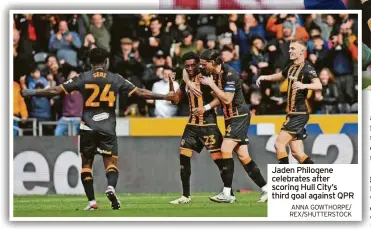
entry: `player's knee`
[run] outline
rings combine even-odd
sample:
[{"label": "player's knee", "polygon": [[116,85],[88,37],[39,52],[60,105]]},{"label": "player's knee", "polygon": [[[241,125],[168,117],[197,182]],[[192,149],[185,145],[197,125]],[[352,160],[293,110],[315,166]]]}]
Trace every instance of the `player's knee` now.
[{"label": "player's knee", "polygon": [[239,161],[240,161],[242,165],[246,165],[250,163],[252,160],[250,156],[249,155],[245,156],[238,155]]},{"label": "player's knee", "polygon": [[230,147],[228,147],[228,145],[223,144],[221,148],[221,150],[222,158],[225,159],[232,158],[232,151]]}]

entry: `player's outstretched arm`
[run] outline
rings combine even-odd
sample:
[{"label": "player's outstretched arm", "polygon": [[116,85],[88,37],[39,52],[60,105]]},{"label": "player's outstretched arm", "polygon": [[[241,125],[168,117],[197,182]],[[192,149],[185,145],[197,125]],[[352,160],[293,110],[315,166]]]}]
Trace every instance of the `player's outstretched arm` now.
[{"label": "player's outstretched arm", "polygon": [[170,92],[167,94],[166,95],[162,94],[153,93],[153,92],[146,89],[138,88],[137,88],[134,93],[136,95],[140,97],[142,97],[146,99],[164,100],[173,101],[175,98],[175,94],[174,92]]},{"label": "player's outstretched arm", "polygon": [[40,96],[45,96],[50,97],[59,95],[64,91],[62,85],[58,85],[60,86],[45,88],[47,89],[23,89],[22,91],[22,95],[23,97]]},{"label": "player's outstretched arm", "polygon": [[259,77],[256,81],[257,86],[260,87],[261,81],[280,81],[284,79],[283,74],[282,76],[282,72],[280,72],[275,74],[269,75],[263,75]]},{"label": "player's outstretched arm", "polygon": [[189,76],[186,70],[184,68],[183,70],[183,75],[182,73],[183,79],[184,81],[191,92],[198,97],[202,95],[202,94],[201,90],[197,88],[195,84],[191,81]]}]

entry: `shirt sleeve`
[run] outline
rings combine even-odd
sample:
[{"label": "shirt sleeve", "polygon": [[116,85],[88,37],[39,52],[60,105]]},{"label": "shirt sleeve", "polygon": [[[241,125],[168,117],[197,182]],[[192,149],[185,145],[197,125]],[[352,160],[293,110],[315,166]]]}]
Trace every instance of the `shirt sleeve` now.
[{"label": "shirt sleeve", "polygon": [[130,96],[136,91],[137,87],[129,81],[124,78],[123,77],[119,75],[119,92],[121,93],[128,94],[128,96]]},{"label": "shirt sleeve", "polygon": [[224,91],[227,92],[234,92],[236,91],[236,87],[239,80],[239,77],[236,72],[235,72],[230,71],[226,73],[225,78]]},{"label": "shirt sleeve", "polygon": [[70,93],[71,92],[76,90],[80,91],[82,87],[83,83],[83,81],[81,77],[79,75],[68,80],[62,84],[60,85],[66,94]]},{"label": "shirt sleeve", "polygon": [[312,82],[314,80],[312,79],[318,78],[318,75],[316,71],[313,66],[309,65],[308,64],[307,70],[305,72],[307,79]]}]

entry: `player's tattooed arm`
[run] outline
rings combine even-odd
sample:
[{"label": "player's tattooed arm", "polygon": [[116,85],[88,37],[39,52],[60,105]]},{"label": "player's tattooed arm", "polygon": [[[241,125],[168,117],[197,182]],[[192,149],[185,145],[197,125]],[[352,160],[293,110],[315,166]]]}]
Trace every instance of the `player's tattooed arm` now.
[{"label": "player's tattooed arm", "polygon": [[256,81],[256,85],[259,87],[260,87],[261,81],[280,81],[284,79],[283,74],[282,76],[282,72],[278,72],[280,73],[276,73],[271,75],[263,75],[259,77]]},{"label": "player's tattooed arm", "polygon": [[192,93],[198,97],[202,95],[202,94],[201,90],[197,88],[195,84],[191,81],[189,76],[186,70],[184,68],[183,70],[183,79],[189,89]]},{"label": "player's tattooed arm", "polygon": [[51,97],[56,96],[61,94],[64,90],[62,85],[58,85],[60,86],[46,88],[44,89],[23,89],[22,91],[22,95],[23,97],[40,96],[44,96]]}]

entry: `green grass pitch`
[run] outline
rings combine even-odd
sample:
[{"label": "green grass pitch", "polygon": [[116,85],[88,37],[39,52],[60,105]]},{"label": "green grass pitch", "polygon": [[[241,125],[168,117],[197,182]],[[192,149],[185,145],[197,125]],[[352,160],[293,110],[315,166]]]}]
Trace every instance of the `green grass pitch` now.
[{"label": "green grass pitch", "polygon": [[65,195],[24,196],[14,196],[14,217],[267,217],[267,203],[256,203],[260,195],[257,191],[250,193],[236,193],[237,202],[233,204],[214,203],[209,200],[209,196],[216,194],[211,193],[192,193],[192,203],[180,205],[170,205],[168,202],[179,197],[179,193],[153,194],[118,194],[121,201],[121,210],[112,210],[109,202],[103,193],[95,196],[99,207],[97,211],[82,211],[87,204],[87,200],[85,196]]}]

